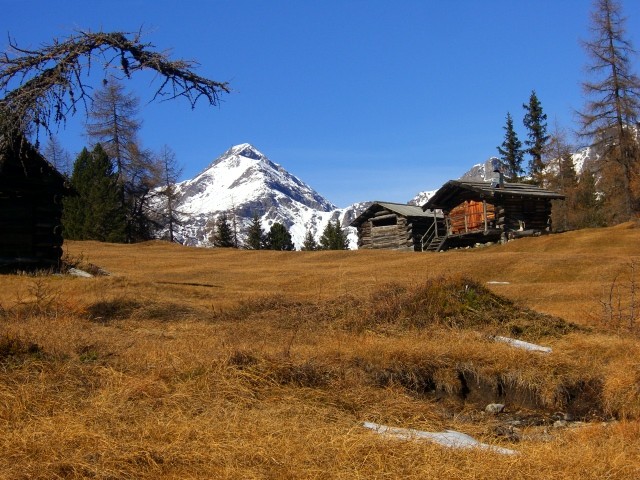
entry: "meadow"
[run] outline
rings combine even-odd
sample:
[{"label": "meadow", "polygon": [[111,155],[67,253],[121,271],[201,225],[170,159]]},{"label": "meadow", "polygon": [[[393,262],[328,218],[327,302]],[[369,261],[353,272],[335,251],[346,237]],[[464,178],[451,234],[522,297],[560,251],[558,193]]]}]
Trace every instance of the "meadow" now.
[{"label": "meadow", "polygon": [[[636,222],[618,226],[525,239],[482,248],[423,254],[386,251],[281,252],[191,248],[160,242],[129,245],[88,242],[65,242],[65,259],[85,271],[109,273],[91,278],[45,274],[0,275],[0,478],[15,479],[405,478],[514,479],[537,478],[624,479],[640,477],[640,309],[636,304],[640,249],[640,227]],[[491,445],[515,450],[517,455],[502,455],[491,450],[446,448],[430,442],[386,437],[363,427],[364,421],[432,432],[456,430]],[[550,347],[552,353],[530,352],[494,340],[503,335]],[[485,413],[487,403],[505,403],[502,414]]]}]

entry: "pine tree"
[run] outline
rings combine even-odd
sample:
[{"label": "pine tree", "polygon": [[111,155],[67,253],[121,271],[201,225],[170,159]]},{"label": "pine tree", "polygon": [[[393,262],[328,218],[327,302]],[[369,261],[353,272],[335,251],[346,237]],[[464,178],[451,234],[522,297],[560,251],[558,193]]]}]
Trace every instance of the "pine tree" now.
[{"label": "pine tree", "polygon": [[217,247],[229,248],[234,246],[233,236],[233,232],[229,221],[226,213],[222,213],[217,219],[215,223],[215,229],[213,234],[212,243]]},{"label": "pine tree", "polygon": [[347,239],[341,227],[339,220],[336,220],[334,225],[330,220],[327,224],[320,239],[320,248],[324,250],[344,250],[348,248]]},{"label": "pine tree", "polygon": [[109,241],[110,242],[124,242],[126,223],[118,188],[116,175],[113,170],[113,165],[99,143],[91,153],[85,148],[77,158],[70,181],[78,196],[65,197],[63,220],[66,237],[70,239]]},{"label": "pine tree", "polygon": [[267,237],[267,248],[271,250],[278,250],[289,251],[294,250],[294,247],[291,236],[287,229],[283,224],[276,222],[271,227]]},{"label": "pine tree", "polygon": [[302,250],[309,251],[314,251],[319,249],[319,246],[310,230],[307,230],[303,244]]},{"label": "pine tree", "polygon": [[522,167],[523,155],[522,144],[518,138],[513,125],[513,121],[510,113],[507,113],[506,124],[503,128],[505,131],[505,137],[501,146],[497,148],[505,175],[510,181],[514,182],[518,181],[519,177],[523,172]]},{"label": "pine tree", "polygon": [[535,184],[541,186],[543,182],[542,176],[544,168],[543,156],[545,147],[549,139],[549,135],[547,135],[547,125],[546,123],[547,115],[543,112],[541,104],[535,92],[536,91],[532,91],[528,104],[522,104],[526,112],[523,119],[523,123],[527,130],[528,139],[524,141],[527,147],[526,151],[530,156],[528,167],[528,173]]},{"label": "pine tree", "polygon": [[250,224],[248,230],[247,240],[246,247],[252,250],[259,250],[264,248],[265,238],[260,219],[257,213],[254,213]]},{"label": "pine tree", "polygon": [[[592,62],[588,67],[595,80],[583,82],[583,91],[588,100],[580,116],[582,125],[581,134],[595,144],[605,146],[606,154],[601,158],[600,171],[610,170],[613,163],[615,168],[620,170],[619,191],[621,198],[622,215],[627,219],[640,208],[638,201],[640,194],[634,187],[635,172],[638,168],[639,158],[637,140],[632,127],[636,125],[640,111],[640,79],[631,71],[631,60],[636,53],[626,35],[625,20],[620,2],[614,0],[595,0],[592,16],[591,31],[593,38],[583,43],[586,51]],[[619,192],[603,192],[611,197]]]}]

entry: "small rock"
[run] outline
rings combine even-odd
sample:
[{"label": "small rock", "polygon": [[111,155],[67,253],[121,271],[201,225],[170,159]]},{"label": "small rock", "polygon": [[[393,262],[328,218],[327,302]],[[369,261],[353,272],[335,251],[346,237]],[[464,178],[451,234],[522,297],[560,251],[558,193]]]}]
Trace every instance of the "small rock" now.
[{"label": "small rock", "polygon": [[79,269],[75,268],[71,268],[68,270],[68,274],[71,275],[79,277],[88,278],[93,278],[93,275],[89,273]]},{"label": "small rock", "polygon": [[485,412],[490,414],[494,414],[502,413],[505,407],[505,405],[504,404],[500,404],[494,403],[495,404],[490,404],[485,407]]}]

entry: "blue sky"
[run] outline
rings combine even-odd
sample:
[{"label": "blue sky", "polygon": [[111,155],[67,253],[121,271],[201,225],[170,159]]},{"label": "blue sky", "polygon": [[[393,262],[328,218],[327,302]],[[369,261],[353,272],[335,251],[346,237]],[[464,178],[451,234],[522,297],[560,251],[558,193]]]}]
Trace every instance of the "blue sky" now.
[{"label": "blue sky", "polygon": [[[588,38],[590,0],[469,0],[449,1],[309,0],[112,1],[0,0],[0,28],[6,48],[8,33],[22,46],[35,47],[56,37],[63,38],[75,30],[144,31],[144,39],[162,50],[171,50],[173,57],[198,60],[198,74],[220,81],[228,81],[233,90],[217,108],[200,103],[193,111],[184,100],[149,104],[152,94],[147,77],[125,84],[141,100],[142,144],[156,151],[165,144],[172,148],[183,167],[183,178],[191,178],[232,145],[248,142],[339,206],[367,200],[407,201],[420,191],[434,189],[496,153],[496,146],[503,142],[506,112],[511,112],[522,141],[525,136],[522,105],[535,89],[551,124],[575,129],[575,111],[583,105],[580,84],[585,78],[587,58],[578,40]],[[87,141],[82,135],[85,114],[79,113],[59,135],[60,142],[74,155]],[[640,49],[640,1],[623,1],[630,40]]]}]

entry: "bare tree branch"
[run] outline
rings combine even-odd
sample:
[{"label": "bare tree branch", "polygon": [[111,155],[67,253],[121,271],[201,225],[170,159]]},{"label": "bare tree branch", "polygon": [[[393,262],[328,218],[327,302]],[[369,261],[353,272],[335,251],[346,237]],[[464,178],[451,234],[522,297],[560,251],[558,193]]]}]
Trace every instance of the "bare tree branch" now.
[{"label": "bare tree branch", "polygon": [[160,98],[164,100],[184,97],[193,109],[200,98],[214,106],[220,103],[220,93],[230,93],[228,83],[210,80],[194,73],[195,62],[181,59],[173,60],[165,53],[153,51],[154,45],[141,42],[140,34],[116,32],[85,32],[81,31],[61,41],[57,39],[34,50],[19,47],[15,40],[9,39],[10,52],[0,55],[0,117],[4,118],[1,132],[8,128],[18,128],[22,131],[27,131],[32,127],[44,127],[49,133],[52,126],[66,122],[67,117],[76,113],[78,105],[87,109],[87,102],[91,100],[88,78],[92,65],[99,61],[103,70],[120,71],[126,78],[141,70],[155,71],[163,80],[153,94],[153,100]]}]

